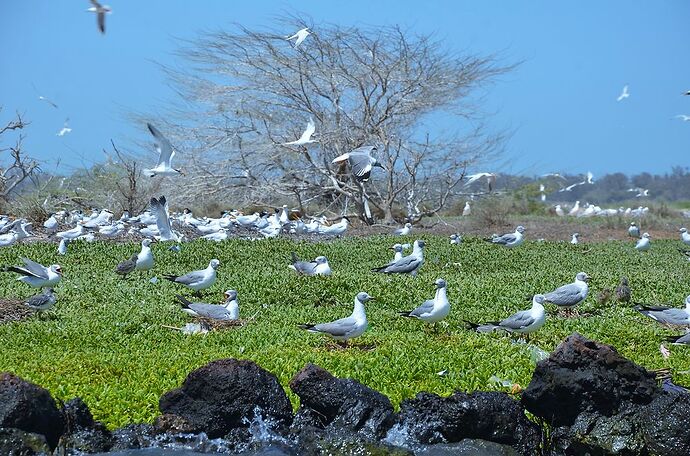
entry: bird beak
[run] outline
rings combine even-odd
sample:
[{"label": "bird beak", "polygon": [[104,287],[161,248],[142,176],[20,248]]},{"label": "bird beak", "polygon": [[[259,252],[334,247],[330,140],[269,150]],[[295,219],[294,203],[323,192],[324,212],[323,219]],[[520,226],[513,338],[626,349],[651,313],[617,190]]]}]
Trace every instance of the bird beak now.
[{"label": "bird beak", "polygon": [[376,300],[378,299],[376,298],[371,296],[370,295],[369,300],[373,300],[371,301]]}]

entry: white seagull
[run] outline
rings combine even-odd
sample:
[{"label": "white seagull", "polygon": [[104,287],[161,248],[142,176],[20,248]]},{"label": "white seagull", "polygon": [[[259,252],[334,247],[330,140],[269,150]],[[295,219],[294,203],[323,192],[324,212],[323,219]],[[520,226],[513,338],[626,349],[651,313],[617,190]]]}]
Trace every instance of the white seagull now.
[{"label": "white seagull", "polygon": [[682,114],[678,115],[675,117],[681,119],[684,121],[690,121],[690,116]]},{"label": "white seagull", "polygon": [[648,305],[638,304],[634,309],[662,324],[677,326],[690,326],[690,296],[685,297],[685,308],[673,308],[665,306]]},{"label": "white seagull", "polygon": [[317,256],[314,261],[303,261],[298,258],[295,252],[291,252],[292,263],[288,267],[293,270],[302,275],[310,276],[319,275],[331,275],[331,270],[327,258],[324,256]]},{"label": "white seagull", "polygon": [[520,311],[499,322],[491,322],[483,324],[479,324],[466,321],[471,328],[479,332],[490,332],[494,330],[499,329],[521,334],[529,334],[536,331],[543,326],[546,320],[546,315],[544,306],[545,296],[540,294],[533,296],[531,309]]},{"label": "white seagull", "polygon": [[577,233],[573,233],[572,238],[570,242],[571,244],[576,245],[579,243],[579,233],[575,232]]},{"label": "white seagull", "polygon": [[330,323],[314,324],[305,324],[299,325],[299,327],[313,333],[318,333],[325,334],[336,340],[346,342],[350,339],[361,336],[366,330],[368,326],[364,305],[367,301],[375,299],[365,292],[359,292],[354,299],[354,309],[352,313],[349,317],[336,320]]},{"label": "white seagull", "polygon": [[523,234],[526,229],[522,226],[517,226],[515,232],[493,237],[487,240],[495,244],[502,245],[508,248],[512,248],[516,247],[520,245],[524,242],[524,236]]},{"label": "white seagull", "polygon": [[239,307],[236,290],[228,290],[224,292],[225,300],[223,305],[202,303],[197,302],[195,303],[191,302],[182,296],[176,295],[182,306],[182,311],[196,317],[208,318],[213,320],[228,321],[239,319]]},{"label": "white seagull", "polygon": [[67,254],[67,248],[70,241],[69,239],[64,239],[64,238],[60,240],[58,248],[58,254],[63,255]]},{"label": "white seagull", "polygon": [[150,204],[151,212],[156,218],[156,226],[159,233],[158,237],[160,241],[178,241],[179,237],[172,230],[170,223],[168,205],[165,196],[161,196],[159,199],[151,198]]},{"label": "white seagull", "polygon": [[149,239],[143,239],[141,243],[141,248],[140,252],[137,256],[136,266],[135,269],[145,271],[152,269],[154,265],[154,258],[150,246],[153,240]]},{"label": "white seagull", "polygon": [[72,129],[68,127],[68,123],[69,119],[66,119],[64,123],[63,128],[55,135],[61,137],[71,132],[73,130]]},{"label": "white seagull", "polygon": [[332,160],[332,163],[340,163],[348,161],[351,167],[352,173],[357,181],[365,182],[369,180],[373,167],[379,167],[385,170],[384,166],[370,155],[378,149],[374,146],[363,146],[339,156]]},{"label": "white seagull", "polygon": [[630,95],[628,91],[629,86],[627,85],[625,85],[621,94],[618,96],[617,101],[619,102],[629,97]]},{"label": "white seagull", "polygon": [[315,133],[315,125],[314,120],[310,118],[308,122],[307,126],[305,130],[300,137],[300,138],[294,141],[283,143],[283,145],[303,145],[316,142],[315,140],[311,139],[312,135]]},{"label": "white seagull", "polygon": [[423,250],[425,245],[424,241],[420,240],[416,240],[413,245],[413,252],[409,255],[393,261],[381,267],[373,268],[371,272],[381,272],[387,274],[398,273],[402,274],[407,273],[415,277],[424,262]]},{"label": "white seagull", "polygon": [[411,311],[400,312],[401,316],[412,318],[416,318],[427,323],[435,323],[442,320],[449,314],[450,306],[447,296],[447,282],[443,279],[437,279],[434,284],[436,287],[435,295],[433,299],[425,301],[423,304]]},{"label": "white seagull", "polygon": [[58,222],[54,214],[51,214],[49,218],[43,223],[44,228],[45,228],[47,233],[51,234],[56,232],[58,227]]},{"label": "white seagull", "polygon": [[412,224],[407,222],[404,226],[404,227],[396,229],[393,234],[401,236],[405,236],[409,235],[412,229]]},{"label": "white seagull", "polygon": [[62,274],[62,270],[60,266],[56,264],[46,267],[25,257],[22,260],[26,266],[6,266],[0,270],[7,272],[15,272],[21,275],[16,279],[36,288],[47,287],[55,285],[60,281]]},{"label": "white seagull", "polygon": [[642,237],[636,242],[635,249],[639,251],[645,251],[649,250],[651,246],[651,242],[650,240],[651,236],[647,233],[646,232],[642,234]]},{"label": "white seagull", "polygon": [[165,279],[173,282],[182,284],[190,288],[195,291],[197,295],[200,295],[200,291],[211,287],[216,282],[216,269],[220,266],[220,261],[216,259],[212,259],[206,269],[194,271],[181,276],[177,276],[168,274],[164,275]]},{"label": "white seagull", "polygon": [[175,154],[175,151],[167,138],[154,126],[147,122],[147,127],[156,140],[155,147],[159,154],[158,164],[154,168],[148,169],[144,169],[144,173],[149,177],[153,177],[157,175],[170,176],[183,174],[180,170],[172,167],[172,160]]},{"label": "white seagull", "polygon": [[573,283],[567,284],[560,287],[551,292],[544,294],[544,301],[555,304],[560,307],[567,309],[571,309],[578,304],[586,299],[589,290],[587,282],[588,282],[590,278],[584,271],[577,274]]},{"label": "white seagull", "polygon": [[296,40],[294,44],[294,48],[297,48],[311,33],[310,31],[309,33],[309,28],[304,28],[299,30],[295,33],[295,34],[286,38],[289,41],[293,39],[297,39]]},{"label": "white seagull", "polygon": [[690,233],[688,233],[687,229],[683,227],[684,228],[680,228],[681,238],[681,240],[684,244],[689,245],[690,245]]},{"label": "white seagull", "polygon": [[112,10],[109,5],[101,5],[98,1],[94,0],[89,0],[93,6],[87,9],[87,12],[93,12],[97,14],[97,19],[98,27],[101,33],[105,35],[105,14],[111,14]]}]

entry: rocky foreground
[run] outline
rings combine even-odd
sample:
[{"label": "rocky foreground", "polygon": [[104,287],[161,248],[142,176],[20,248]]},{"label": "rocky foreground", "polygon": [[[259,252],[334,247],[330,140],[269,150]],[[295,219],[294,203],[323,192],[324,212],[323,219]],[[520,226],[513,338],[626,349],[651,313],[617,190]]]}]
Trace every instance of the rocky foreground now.
[{"label": "rocky foreground", "polygon": [[620,356],[615,349],[573,333],[548,358],[538,363],[531,381],[519,401],[502,392],[456,392],[447,398],[424,392],[402,403],[397,414],[386,396],[351,379],[339,379],[317,366],[308,364],[290,380],[290,388],[300,399],[300,407],[295,414],[286,394],[275,376],[249,360],[220,359],[190,373],[180,388],[164,393],[159,402],[160,416],[152,424],[134,424],[112,431],[94,420],[86,404],[78,397],[59,407],[46,390],[9,373],[0,373],[0,455],[10,455],[106,453],[135,455],[137,449],[151,448],[183,450],[206,453],[231,453],[277,455],[384,455],[457,455],[686,455],[690,454],[690,395],[684,389],[661,389],[652,373]]}]

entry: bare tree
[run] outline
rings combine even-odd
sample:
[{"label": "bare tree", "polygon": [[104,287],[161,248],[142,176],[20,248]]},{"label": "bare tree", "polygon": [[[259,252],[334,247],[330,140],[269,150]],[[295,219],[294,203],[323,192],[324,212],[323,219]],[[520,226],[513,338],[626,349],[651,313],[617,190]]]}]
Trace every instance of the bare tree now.
[{"label": "bare tree", "polygon": [[[4,148],[0,148],[0,157],[4,157],[7,152],[9,160],[2,159],[4,163],[0,163],[0,198],[4,203],[8,203],[12,195],[24,181],[35,175],[40,169],[37,161],[27,156],[22,146],[25,136],[20,132],[14,144],[15,145]],[[21,114],[17,112],[14,118],[7,122],[4,126],[0,127],[0,136],[19,130],[19,132],[30,124],[22,118]],[[2,107],[0,107],[0,112],[2,112]]]},{"label": "bare tree", "polygon": [[[352,203],[364,220],[369,218],[370,209],[390,223],[404,211],[406,218],[415,221],[440,211],[452,197],[461,191],[461,183],[467,167],[499,150],[504,135],[486,133],[481,112],[476,105],[478,89],[513,67],[499,65],[494,56],[459,55],[443,50],[443,45],[429,36],[415,36],[397,27],[369,29],[320,26],[296,49],[285,38],[284,33],[306,26],[291,17],[282,21],[282,33],[252,31],[241,27],[237,33],[222,32],[206,33],[179,52],[191,66],[188,72],[165,68],[186,104],[169,115],[168,130],[186,152],[186,196],[243,194],[246,203],[275,204],[276,199],[294,199],[301,210],[316,206],[325,211],[339,212]],[[375,169],[369,182],[360,183],[343,167],[330,164],[333,158],[363,145],[377,145],[376,157],[387,170]],[[301,146],[283,145],[299,137],[310,118],[315,121],[317,142]],[[438,122],[455,125],[450,133],[439,134]]]}]

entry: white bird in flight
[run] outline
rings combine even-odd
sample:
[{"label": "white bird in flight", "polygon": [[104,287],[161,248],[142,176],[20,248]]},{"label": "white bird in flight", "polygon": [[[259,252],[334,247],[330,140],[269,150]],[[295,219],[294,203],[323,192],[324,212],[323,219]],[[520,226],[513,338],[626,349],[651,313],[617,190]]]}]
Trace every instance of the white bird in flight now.
[{"label": "white bird in flight", "polygon": [[478,173],[466,176],[468,180],[465,185],[466,186],[470,185],[474,182],[481,178],[486,177],[487,178],[488,190],[490,193],[492,190],[496,180],[496,174],[483,172],[484,173]]},{"label": "white bird in flight", "polygon": [[303,28],[298,31],[293,35],[286,38],[289,41],[293,39],[297,39],[296,40],[294,44],[294,48],[297,48],[311,33],[309,32],[309,28]]},{"label": "white bird in flight", "polygon": [[161,196],[159,199],[151,198],[150,203],[150,207],[152,214],[155,214],[157,227],[159,232],[159,241],[178,241],[179,239],[176,233],[172,231],[170,223],[169,212],[168,205],[165,196]]},{"label": "white bird in flight", "polygon": [[174,169],[171,164],[175,151],[167,138],[155,127],[149,123],[147,123],[147,127],[156,140],[157,142],[155,146],[159,154],[158,164],[154,168],[148,169],[144,169],[144,173],[149,177],[153,177],[157,175],[173,175],[184,174],[178,169]]},{"label": "white bird in flight", "polygon": [[87,12],[93,12],[97,14],[97,19],[98,27],[101,33],[105,35],[105,13],[110,14],[113,10],[107,5],[102,5],[96,0],[89,0],[93,6],[87,9]]},{"label": "white bird in flight", "polygon": [[63,127],[56,135],[57,136],[61,136],[61,137],[71,132],[73,130],[72,129],[68,127],[68,125],[69,119],[66,119]]},{"label": "white bird in flight", "polygon": [[311,139],[312,136],[315,132],[315,125],[314,120],[310,118],[307,125],[306,129],[298,140],[289,142],[283,143],[283,145],[303,145],[311,143],[316,142],[315,140]]},{"label": "white bird in flight", "polygon": [[628,91],[628,85],[625,85],[621,94],[618,96],[617,101],[619,102],[629,97],[630,95]]},{"label": "white bird in flight", "polygon": [[684,121],[690,121],[690,117],[689,115],[680,114],[675,117],[681,119]]},{"label": "white bird in flight", "polygon": [[39,95],[39,100],[47,102],[49,104],[56,109],[58,109],[58,106],[52,101],[46,97],[42,96]]},{"label": "white bird in flight", "polygon": [[584,181],[576,183],[566,187],[559,190],[559,192],[570,191],[574,188],[578,186],[589,184],[593,184],[594,183],[593,179],[593,175],[592,173],[588,171],[586,175],[586,179]]}]

